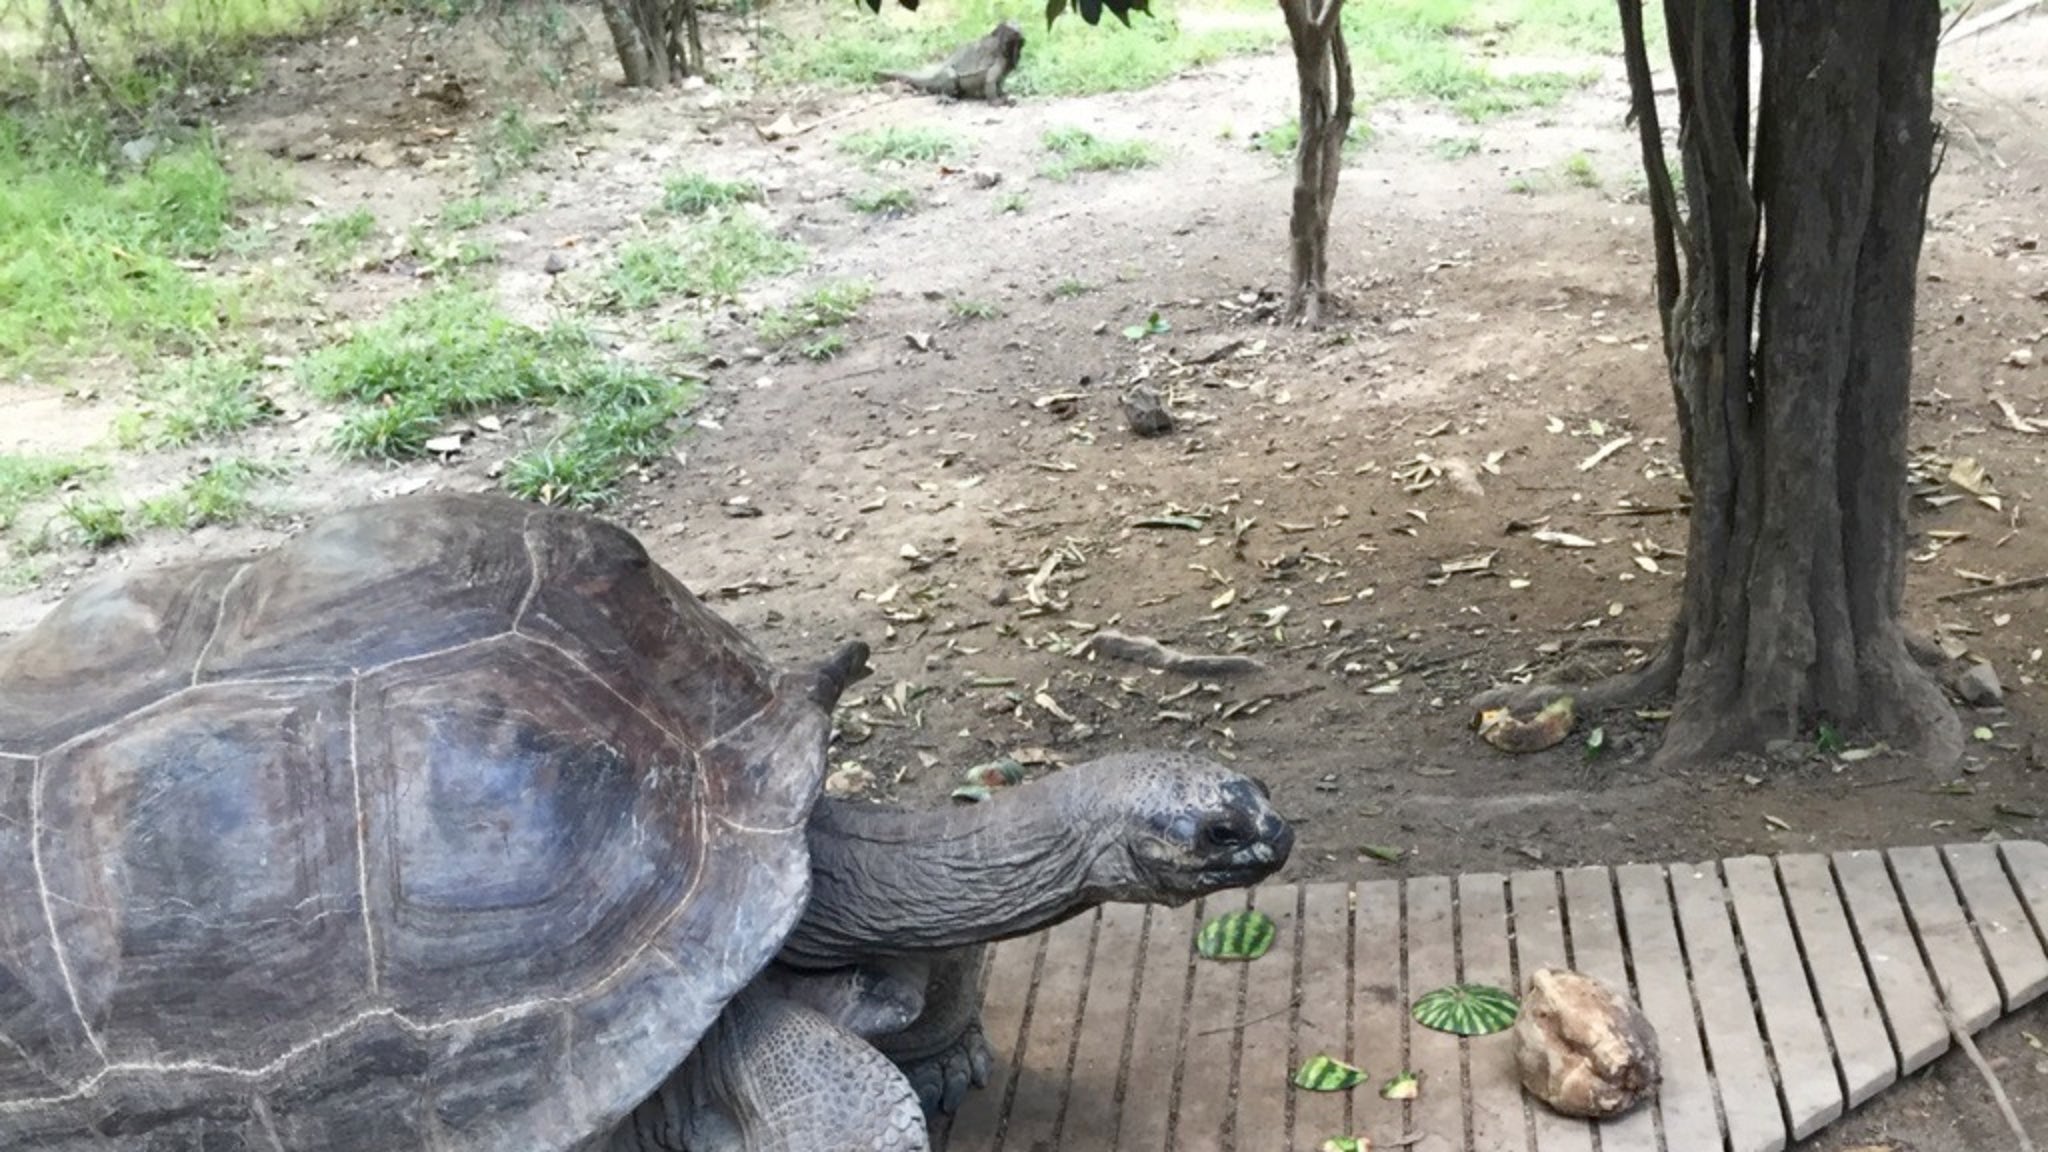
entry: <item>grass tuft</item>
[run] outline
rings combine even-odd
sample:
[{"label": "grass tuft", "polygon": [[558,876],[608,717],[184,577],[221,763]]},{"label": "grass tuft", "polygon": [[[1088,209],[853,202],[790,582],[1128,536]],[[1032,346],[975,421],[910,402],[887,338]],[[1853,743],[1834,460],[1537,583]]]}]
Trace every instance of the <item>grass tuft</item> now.
[{"label": "grass tuft", "polygon": [[710,213],[675,238],[638,239],[623,246],[606,282],[617,304],[628,309],[645,309],[676,295],[721,299],[733,297],[757,280],[798,270],[807,258],[802,246],[783,239],[743,211]]},{"label": "grass tuft", "polygon": [[25,506],[57,491],[67,483],[96,471],[95,466],[72,458],[0,453],[0,532],[9,529]]},{"label": "grass tuft", "polygon": [[230,458],[213,463],[192,477],[177,490],[143,501],[136,512],[139,520],[147,526],[193,529],[212,524],[228,524],[237,521],[254,509],[253,490],[261,481],[278,473],[275,467],[239,458]]},{"label": "grass tuft", "polygon": [[505,468],[504,484],[513,494],[539,503],[584,508],[602,507],[617,498],[626,472],[660,458],[679,435],[675,422],[694,390],[635,369],[611,366],[583,375],[571,396],[574,413],[568,427],[550,443],[515,457]]},{"label": "grass tuft", "polygon": [[257,369],[247,357],[215,354],[180,363],[147,384],[143,390],[144,404],[117,423],[117,440],[124,448],[174,448],[228,437],[275,418],[279,408],[261,388]]},{"label": "grass tuft", "polygon": [[1042,138],[1042,145],[1055,157],[1041,172],[1049,178],[1064,181],[1079,172],[1131,170],[1151,166],[1157,162],[1153,147],[1144,141],[1102,139],[1083,129],[1063,128],[1049,131]]},{"label": "grass tuft", "polygon": [[958,160],[968,154],[969,150],[965,142],[955,134],[942,129],[918,126],[891,126],[852,134],[839,140],[840,150],[872,167],[887,163],[906,164],[927,164]]},{"label": "grass tuft", "polygon": [[670,177],[665,183],[662,208],[669,213],[687,216],[702,215],[714,209],[730,208],[741,203],[761,199],[760,189],[751,182],[730,182],[717,180],[699,173],[685,173]]},{"label": "grass tuft", "polygon": [[904,215],[916,210],[917,204],[916,196],[909,188],[898,186],[885,188],[861,190],[847,193],[848,206],[858,212],[871,215]]},{"label": "grass tuft", "polygon": [[340,270],[351,262],[375,233],[377,222],[375,215],[366,208],[358,208],[344,215],[324,217],[312,224],[307,231],[306,248],[316,266],[328,271]]},{"label": "grass tuft", "polygon": [[872,285],[864,281],[849,281],[822,285],[808,292],[789,309],[776,309],[765,313],[756,328],[761,339],[772,344],[785,344],[800,337],[827,329],[840,327],[852,320],[873,294]]}]

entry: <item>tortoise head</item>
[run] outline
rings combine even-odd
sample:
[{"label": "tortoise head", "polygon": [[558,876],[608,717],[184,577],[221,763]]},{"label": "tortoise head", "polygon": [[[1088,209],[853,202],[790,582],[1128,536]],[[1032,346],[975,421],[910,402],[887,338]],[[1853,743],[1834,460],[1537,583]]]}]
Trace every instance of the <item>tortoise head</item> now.
[{"label": "tortoise head", "polygon": [[1265,783],[1199,756],[1169,751],[1118,753],[1060,772],[1074,792],[1069,813],[1079,824],[1095,826],[1098,848],[1090,866],[1090,886],[1109,899],[1177,905],[1212,892],[1257,883],[1280,869],[1288,860],[1293,843],[1293,828],[1274,807]]}]

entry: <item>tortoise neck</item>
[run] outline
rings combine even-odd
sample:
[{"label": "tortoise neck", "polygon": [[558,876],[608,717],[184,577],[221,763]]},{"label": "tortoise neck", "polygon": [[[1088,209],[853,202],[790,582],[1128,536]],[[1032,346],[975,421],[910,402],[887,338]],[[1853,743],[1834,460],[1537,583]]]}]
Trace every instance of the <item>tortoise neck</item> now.
[{"label": "tortoise neck", "polygon": [[1091,906],[1097,900],[1113,839],[1084,815],[1083,780],[1057,774],[980,803],[926,812],[833,800],[821,801],[810,825],[813,889],[804,917],[785,946],[785,958],[805,966],[829,966],[884,956],[937,951],[1018,936],[1054,924]]}]

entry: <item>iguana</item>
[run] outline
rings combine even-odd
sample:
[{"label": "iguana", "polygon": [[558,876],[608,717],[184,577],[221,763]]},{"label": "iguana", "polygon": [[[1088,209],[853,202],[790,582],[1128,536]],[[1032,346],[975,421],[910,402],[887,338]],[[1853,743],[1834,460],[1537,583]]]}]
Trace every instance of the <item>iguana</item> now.
[{"label": "iguana", "polygon": [[1026,40],[1014,22],[1005,20],[986,35],[956,50],[944,62],[916,72],[882,72],[877,74],[878,81],[901,81],[929,94],[965,99],[1005,100],[1002,85],[1007,75],[1017,67]]}]

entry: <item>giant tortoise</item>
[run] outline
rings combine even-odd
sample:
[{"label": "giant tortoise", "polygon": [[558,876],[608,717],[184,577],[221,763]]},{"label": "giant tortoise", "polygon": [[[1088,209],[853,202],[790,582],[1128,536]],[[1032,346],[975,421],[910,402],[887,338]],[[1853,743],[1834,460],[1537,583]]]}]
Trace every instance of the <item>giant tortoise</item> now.
[{"label": "giant tortoise", "polygon": [[778,669],[618,529],[594,517],[495,497],[434,494],[334,514],[262,556],[117,575],[79,588],[31,631],[0,647],[0,1148],[251,1152],[679,1152],[924,1149],[921,1103],[942,1114],[982,1071],[976,1027],[979,948],[1112,899],[1176,902],[1264,877],[1286,860],[1291,834],[1257,782],[1196,758],[1136,753],[1077,767],[975,808],[923,813],[820,799],[833,704],[866,660],[857,643],[804,670]]}]

